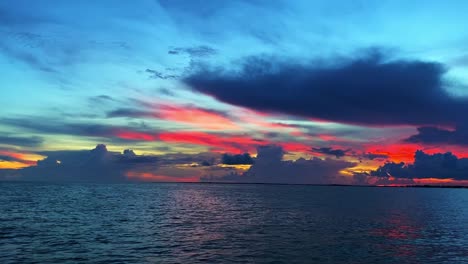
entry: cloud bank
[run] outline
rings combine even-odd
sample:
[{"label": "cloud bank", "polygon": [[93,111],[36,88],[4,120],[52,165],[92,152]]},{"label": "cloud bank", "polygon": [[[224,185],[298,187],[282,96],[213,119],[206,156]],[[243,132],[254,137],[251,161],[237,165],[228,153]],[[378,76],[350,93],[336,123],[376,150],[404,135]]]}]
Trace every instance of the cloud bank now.
[{"label": "cloud bank", "polygon": [[371,176],[385,177],[404,178],[412,179],[417,178],[432,178],[445,179],[468,180],[468,158],[458,158],[450,152],[445,153],[427,154],[420,150],[415,153],[413,164],[398,163],[392,162],[388,162],[381,166],[376,170],[370,173]]},{"label": "cloud bank", "polygon": [[67,182],[120,182],[127,181],[126,173],[131,170],[138,169],[143,169],[148,170],[155,169],[157,158],[152,156],[145,156],[137,155],[131,150],[126,150],[122,153],[112,152],[108,151],[105,145],[101,144],[96,146],[93,150],[75,151],[63,151],[47,152],[47,158],[37,162],[37,165],[17,170],[0,170],[0,178],[11,180],[34,181]]},{"label": "cloud bank", "polygon": [[254,161],[250,155],[249,153],[240,154],[236,154],[232,155],[225,153],[227,154],[223,154],[221,161],[222,164],[233,165],[252,164],[254,163]]},{"label": "cloud bank", "polygon": [[320,148],[312,148],[313,152],[314,152],[327,155],[335,156],[336,158],[340,158],[346,155],[347,152],[351,151],[351,149],[335,149],[328,147],[324,147]]},{"label": "cloud bank", "polygon": [[262,146],[257,148],[257,157],[254,164],[245,173],[241,174],[234,173],[228,174],[222,177],[202,177],[200,181],[213,182],[211,181],[230,182],[255,183],[276,183],[299,184],[326,184],[343,183],[347,182],[344,176],[340,176],[340,171],[357,165],[357,163],[331,159],[323,159],[316,158],[308,159],[300,158],[295,161],[283,161],[284,150],[278,146],[268,145],[270,146]]}]

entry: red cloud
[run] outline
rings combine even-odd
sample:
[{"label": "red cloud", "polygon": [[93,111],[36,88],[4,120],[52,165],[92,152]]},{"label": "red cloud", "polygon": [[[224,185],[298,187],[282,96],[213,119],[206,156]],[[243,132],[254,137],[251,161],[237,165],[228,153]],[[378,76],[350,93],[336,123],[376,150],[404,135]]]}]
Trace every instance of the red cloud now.
[{"label": "red cloud", "polygon": [[37,164],[37,160],[41,158],[41,156],[36,154],[26,153],[20,153],[2,150],[0,150],[0,155],[5,156],[7,156],[12,158],[12,160],[0,160],[1,163],[0,166],[1,169],[12,168],[16,169],[19,168],[26,167]]},{"label": "red cloud", "polygon": [[277,145],[280,145],[285,151],[292,152],[301,152],[306,153],[310,152],[311,148],[309,145],[304,144],[297,142],[285,142],[283,143],[277,143]]},{"label": "red cloud", "polygon": [[211,151],[220,152],[229,152],[233,153],[248,152],[254,151],[258,145],[274,144],[282,146],[285,151],[298,152],[310,152],[310,146],[299,142],[276,142],[251,138],[252,137],[241,135],[213,134],[202,132],[189,131],[175,132],[163,132],[158,134],[154,134],[142,132],[126,131],[119,131],[114,135],[120,138],[130,140],[157,141],[161,141],[171,143],[183,143],[206,146],[210,147]]},{"label": "red cloud", "polygon": [[212,134],[201,132],[167,132],[159,134],[159,139],[163,141],[169,142],[186,143],[191,144],[202,145],[206,146],[213,147],[215,151],[233,152],[237,152],[248,151],[254,149],[257,145],[261,144],[265,144],[265,142],[248,137],[242,136],[220,135]]},{"label": "red cloud", "polygon": [[158,139],[157,135],[141,132],[125,131],[117,131],[115,135],[116,137],[129,140],[139,140],[150,141],[154,141],[158,140]]},{"label": "red cloud", "polygon": [[336,137],[332,135],[323,134],[319,134],[321,135],[318,135],[319,138],[324,141],[338,141],[340,140]]},{"label": "red cloud", "polygon": [[176,105],[162,104],[164,105],[158,105],[156,111],[157,112],[156,116],[161,119],[166,120],[183,123],[194,125],[203,129],[212,130],[235,130],[239,129],[239,126],[222,114],[218,112],[210,110],[188,106],[183,107]]},{"label": "red cloud", "polygon": [[466,148],[459,147],[453,146],[445,146],[429,147],[417,144],[405,143],[399,143],[401,144],[381,145],[371,145],[365,146],[365,152],[369,152],[375,154],[383,154],[388,156],[390,161],[399,162],[412,163],[414,159],[414,155],[417,150],[424,150],[425,153],[430,154],[440,153],[451,152],[458,157],[468,157],[468,152]]},{"label": "red cloud", "polygon": [[25,160],[25,155],[20,153],[18,153],[7,151],[0,151],[0,155],[8,156],[13,158],[17,160]]}]

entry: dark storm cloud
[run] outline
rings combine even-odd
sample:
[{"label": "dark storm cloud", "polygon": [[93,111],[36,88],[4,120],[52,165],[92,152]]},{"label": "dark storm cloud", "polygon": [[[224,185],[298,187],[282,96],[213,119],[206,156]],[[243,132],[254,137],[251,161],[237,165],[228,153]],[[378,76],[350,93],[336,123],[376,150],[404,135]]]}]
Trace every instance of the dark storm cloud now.
[{"label": "dark storm cloud", "polygon": [[254,164],[244,174],[231,173],[221,177],[202,177],[201,181],[245,182],[258,183],[276,183],[299,184],[322,184],[341,183],[345,180],[339,176],[339,172],[344,169],[354,167],[357,163],[331,159],[327,159],[323,160],[318,158],[309,159],[309,160],[301,158],[295,161],[283,161],[284,150],[280,147],[276,146],[262,146],[257,149],[258,154]]},{"label": "dark storm cloud", "polygon": [[319,153],[327,155],[331,155],[337,157],[335,158],[339,158],[345,156],[347,152],[351,151],[351,149],[345,149],[347,150],[341,149],[334,149],[327,147],[324,147],[320,148],[312,148],[313,151]]},{"label": "dark storm cloud", "polygon": [[42,138],[37,136],[27,137],[22,137],[12,136],[8,134],[0,134],[0,144],[9,145],[19,146],[28,147],[35,147],[40,145],[44,142]]},{"label": "dark storm cloud", "polygon": [[433,144],[440,144],[463,145],[468,145],[468,130],[460,127],[455,130],[449,130],[436,127],[418,127],[418,134],[410,136],[403,141],[412,143]]},{"label": "dark storm cloud", "polygon": [[468,158],[458,158],[450,152],[445,153],[427,154],[422,151],[416,151],[413,164],[411,164],[388,162],[381,166],[376,170],[370,173],[372,176],[385,177],[391,176],[397,178],[442,178],[440,179],[451,178],[459,180],[468,180]]},{"label": "dark storm cloud", "polygon": [[37,162],[37,165],[17,170],[0,170],[0,176],[6,179],[14,180],[37,181],[68,182],[116,182],[127,181],[126,172],[143,168],[147,170],[151,170],[156,168],[157,157],[149,156],[136,155],[132,150],[126,150],[122,153],[113,152],[109,152],[105,145],[99,144],[93,150],[77,151],[65,151],[43,152],[48,157]]},{"label": "dark storm cloud", "polygon": [[184,78],[184,82],[197,91],[210,95],[224,102],[265,112],[276,112],[339,122],[369,125],[385,125],[408,124],[418,125],[437,124],[455,124],[462,121],[464,113],[468,111],[468,98],[451,97],[444,89],[442,77],[445,72],[444,66],[438,63],[415,60],[387,60],[382,52],[373,50],[360,57],[345,59],[315,60],[307,64],[295,63],[260,57],[246,59],[239,70],[213,69],[206,67]]},{"label": "dark storm cloud", "polygon": [[231,165],[251,164],[255,163],[254,162],[254,161],[250,155],[249,153],[240,154],[236,154],[232,155],[225,153],[227,154],[223,154],[221,161],[222,164]]}]

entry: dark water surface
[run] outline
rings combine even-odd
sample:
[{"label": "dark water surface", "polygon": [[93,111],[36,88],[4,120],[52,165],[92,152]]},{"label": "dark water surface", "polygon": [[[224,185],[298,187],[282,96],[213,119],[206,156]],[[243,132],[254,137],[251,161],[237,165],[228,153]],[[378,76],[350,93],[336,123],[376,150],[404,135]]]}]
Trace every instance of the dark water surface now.
[{"label": "dark water surface", "polygon": [[378,188],[325,186],[273,185],[175,184],[75,184],[63,185],[28,183],[0,183],[0,263],[81,263],[242,263],[468,263],[468,189]]}]

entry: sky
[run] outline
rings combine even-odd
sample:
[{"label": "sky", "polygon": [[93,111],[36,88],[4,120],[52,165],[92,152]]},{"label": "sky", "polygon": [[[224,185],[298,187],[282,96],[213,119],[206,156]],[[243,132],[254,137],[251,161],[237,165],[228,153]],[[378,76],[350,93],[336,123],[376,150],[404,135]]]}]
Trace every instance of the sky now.
[{"label": "sky", "polygon": [[380,185],[411,185],[415,184],[468,185],[468,74],[467,31],[462,27],[468,6],[467,1],[370,1],[242,0],[234,1],[196,0],[74,1],[0,1],[0,180],[125,182],[130,181],[233,182]]}]

